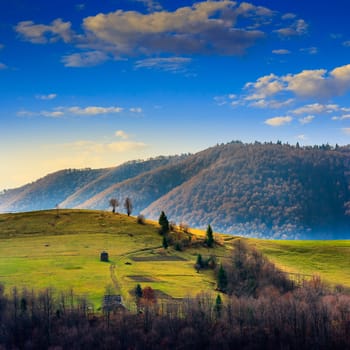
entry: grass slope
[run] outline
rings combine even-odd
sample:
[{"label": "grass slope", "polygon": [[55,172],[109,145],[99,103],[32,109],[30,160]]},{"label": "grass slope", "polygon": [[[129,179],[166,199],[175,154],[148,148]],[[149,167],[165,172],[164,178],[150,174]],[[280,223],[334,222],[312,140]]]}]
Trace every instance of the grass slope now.
[{"label": "grass slope", "polygon": [[[143,286],[148,285],[159,291],[161,297],[183,298],[188,295],[194,295],[203,290],[213,290],[215,283],[211,273],[196,273],[193,267],[198,253],[207,254],[207,249],[203,248],[189,249],[184,252],[178,252],[171,249],[166,253],[161,247],[162,237],[158,234],[157,225],[150,223],[138,225],[135,218],[120,214],[114,215],[108,212],[80,210],[60,210],[58,217],[56,211],[43,211],[20,214],[0,214],[0,282],[5,284],[7,291],[14,287],[44,288],[50,286],[58,290],[66,290],[71,287],[77,294],[86,296],[98,306],[107,288],[112,288],[117,293],[121,293],[126,300],[131,299],[130,292],[139,283]],[[99,262],[99,257],[102,250],[108,250],[110,263]],[[217,248],[215,254],[224,256],[226,248]]]},{"label": "grass slope", "polygon": [[309,241],[275,241],[250,239],[249,242],[257,248],[278,266],[284,270],[292,273],[304,275],[319,275],[324,281],[333,285],[342,284],[350,288],[350,240]]},{"label": "grass slope", "polygon": [[[162,240],[155,223],[149,222],[145,225],[138,225],[135,218],[120,214],[114,215],[108,212],[83,210],[60,210],[58,214],[55,210],[25,213],[0,215],[0,282],[4,283],[7,291],[13,287],[44,288],[51,286],[58,290],[73,289],[75,293],[86,296],[98,307],[107,288],[122,294],[127,303],[133,300],[130,293],[139,282],[143,286],[148,285],[157,290],[159,298],[181,298],[191,295],[195,295],[201,291],[213,291],[215,287],[214,277],[212,271],[197,273],[193,267],[198,253],[207,256],[213,253],[221,259],[228,257],[234,237],[225,235],[217,235],[216,239],[221,241],[222,245],[210,250],[203,247],[191,248],[181,252],[170,249],[166,252],[161,246]],[[309,275],[318,274],[327,282],[334,284],[343,284],[350,287],[350,241],[273,241],[248,239],[249,244],[253,245],[279,266],[289,272]],[[99,262],[99,257],[102,250],[108,250],[110,263]],[[196,237],[204,236],[204,231],[191,230]]]}]

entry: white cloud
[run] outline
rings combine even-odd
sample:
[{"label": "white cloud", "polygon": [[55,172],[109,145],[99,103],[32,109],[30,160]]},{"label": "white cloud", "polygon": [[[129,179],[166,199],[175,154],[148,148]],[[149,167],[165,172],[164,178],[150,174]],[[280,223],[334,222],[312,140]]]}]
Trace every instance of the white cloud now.
[{"label": "white cloud", "polygon": [[184,71],[186,66],[191,62],[191,58],[179,57],[169,57],[165,58],[150,58],[136,61],[135,66],[136,69],[143,68],[156,69],[173,72],[182,72]]},{"label": "white cloud", "polygon": [[90,52],[77,53],[69,55],[63,56],[62,61],[63,62],[65,67],[88,67],[95,66],[109,60],[109,58],[107,54],[103,52],[99,51],[88,51]]},{"label": "white cloud", "polygon": [[287,37],[294,36],[299,36],[304,35],[307,33],[308,25],[303,19],[297,19],[299,20],[295,20],[290,26],[286,27],[276,30],[276,31],[279,35]]},{"label": "white cloud", "polygon": [[311,55],[317,54],[318,52],[318,48],[316,47],[311,47],[307,48],[301,48],[300,51],[303,52],[307,53]]},{"label": "white cloud", "polygon": [[287,13],[283,15],[282,18],[283,20],[294,19],[297,17],[294,13]]},{"label": "white cloud", "polygon": [[338,116],[336,116],[332,117],[332,120],[343,120],[350,119],[350,114],[346,114],[344,115],[336,117]]},{"label": "white cloud", "polygon": [[0,70],[4,70],[8,68],[6,64],[0,62]]},{"label": "white cloud", "polygon": [[281,55],[287,55],[291,53],[289,50],[285,49],[275,49],[277,50],[272,50],[273,55],[274,54]]},{"label": "white cloud", "polygon": [[278,116],[280,117],[276,117],[265,120],[265,122],[264,123],[270,126],[276,127],[281,126],[287,124],[289,124],[293,119],[292,117],[288,116]]},{"label": "white cloud", "polygon": [[258,100],[274,96],[280,93],[290,93],[302,98],[312,98],[316,99],[329,98],[339,96],[350,90],[350,64],[335,68],[331,71],[327,71],[326,69],[306,70],[296,74],[288,74],[283,76],[279,76],[272,74],[258,78],[256,82],[250,82],[245,85],[245,89],[249,90],[249,94],[245,97],[245,100]]},{"label": "white cloud", "polygon": [[345,41],[341,44],[346,47],[350,47],[350,40],[346,41]]},{"label": "white cloud", "polygon": [[336,104],[328,104],[312,103],[314,104],[309,104],[298,108],[292,111],[292,113],[297,115],[306,114],[317,114],[328,113],[332,113],[342,109]]},{"label": "white cloud", "polygon": [[156,1],[152,0],[135,0],[133,1],[139,2],[144,4],[149,11],[158,11],[162,9],[162,7],[160,3]]},{"label": "white cloud", "polygon": [[125,131],[121,130],[117,130],[115,133],[116,136],[121,138],[125,140],[129,138],[129,136]]},{"label": "white cloud", "polygon": [[40,115],[47,117],[54,118],[59,118],[64,116],[64,112],[60,111],[42,111],[41,110]]},{"label": "white cloud", "polygon": [[311,115],[309,115],[302,118],[299,118],[299,122],[303,125],[311,123],[315,118],[315,116]]},{"label": "white cloud", "polygon": [[130,112],[135,113],[142,113],[143,109],[142,111],[142,108],[138,107],[133,107],[129,109]]},{"label": "white cloud", "polygon": [[81,107],[76,106],[72,107],[68,107],[67,111],[72,114],[86,116],[93,116],[97,115],[106,114],[119,113],[123,111],[123,108],[113,106],[109,107],[91,106],[83,108]]},{"label": "white cloud", "polygon": [[253,83],[250,82],[246,84],[244,88],[254,91],[244,99],[248,101],[253,100],[257,100],[264,99],[267,97],[275,95],[280,92],[284,89],[283,82],[279,78],[279,77],[274,74],[271,74],[257,79],[257,81]]},{"label": "white cloud", "polygon": [[40,100],[51,100],[56,98],[57,96],[57,94],[53,93],[45,95],[36,95],[35,97]]},{"label": "white cloud", "polygon": [[92,106],[84,107],[74,106],[71,107],[57,107],[52,110],[46,111],[48,110],[43,110],[38,112],[34,112],[25,110],[21,110],[16,114],[19,116],[29,116],[27,117],[36,116],[41,116],[55,118],[59,118],[71,115],[82,116],[94,116],[112,114],[118,114],[125,110],[121,107],[111,106],[112,107]]},{"label": "white cloud", "polygon": [[43,44],[57,41],[61,38],[64,42],[68,43],[72,41],[73,33],[71,29],[71,22],[64,22],[59,18],[53,21],[52,21],[50,25],[36,24],[32,21],[25,21],[19,22],[15,28],[16,32],[20,34],[23,39],[32,43],[39,44]]},{"label": "white cloud", "polygon": [[289,105],[293,103],[294,101],[294,99],[289,99],[280,101],[274,100],[264,100],[266,99],[257,100],[249,104],[249,106],[260,108],[267,108],[278,109]]},{"label": "white cloud", "polygon": [[107,14],[100,14],[85,18],[83,24],[84,29],[89,35],[88,39],[91,45],[103,45],[116,56],[129,55],[147,55],[160,53],[179,54],[191,54],[195,53],[206,54],[242,55],[246,49],[254,44],[256,40],[264,37],[264,32],[256,30],[247,30],[236,26],[237,17],[243,17],[252,24],[256,24],[258,20],[272,15],[270,10],[245,3],[238,7],[236,1],[226,0],[224,1],[204,1],[196,3],[191,6],[179,8],[172,12],[161,11],[144,14],[134,11],[126,11],[120,10]]},{"label": "white cloud", "polygon": [[307,140],[307,138],[305,134],[299,134],[301,135],[297,135],[297,139],[303,141]]},{"label": "white cloud", "polygon": [[121,153],[125,152],[138,151],[147,148],[146,144],[142,142],[132,141],[122,141],[101,143],[87,140],[80,140],[75,142],[69,143],[63,146],[68,147],[74,152],[79,152],[92,154],[101,153],[108,153],[112,152]]}]

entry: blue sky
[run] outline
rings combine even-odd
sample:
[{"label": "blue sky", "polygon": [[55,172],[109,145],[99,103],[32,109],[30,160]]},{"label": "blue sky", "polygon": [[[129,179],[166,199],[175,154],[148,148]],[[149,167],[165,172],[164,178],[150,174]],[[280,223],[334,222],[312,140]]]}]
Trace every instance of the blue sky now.
[{"label": "blue sky", "polygon": [[0,6],[0,190],[20,185],[62,168],[108,167],[133,159],[142,159],[159,155],[195,152],[218,143],[240,140],[247,142],[280,140],[294,144],[350,144],[350,27],[348,20],[350,5],[347,0],[320,1],[273,0],[231,1],[80,0],[43,1],[39,0],[2,0]]}]

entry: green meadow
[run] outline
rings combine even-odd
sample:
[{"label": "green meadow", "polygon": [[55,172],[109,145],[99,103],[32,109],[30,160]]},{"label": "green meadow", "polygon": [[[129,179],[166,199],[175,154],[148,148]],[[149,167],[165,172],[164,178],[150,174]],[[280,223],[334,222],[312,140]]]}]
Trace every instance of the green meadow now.
[{"label": "green meadow", "polygon": [[[100,211],[76,210],[54,210],[15,214],[0,214],[0,280],[8,293],[13,287],[39,290],[52,286],[56,291],[66,291],[71,289],[78,295],[85,296],[98,307],[107,289],[122,294],[126,303],[133,303],[132,291],[139,282],[143,286],[152,286],[160,299],[175,299],[195,295],[202,291],[214,291],[216,285],[213,271],[203,271],[197,273],[194,266],[198,253],[205,257],[213,254],[218,257],[218,261],[229,258],[234,237],[226,235],[216,235],[216,239],[221,243],[211,250],[199,245],[180,251],[170,248],[165,251],[162,247],[162,238],[158,232],[158,224],[147,221],[145,225],[138,224],[135,217]],[[314,274],[320,275],[325,282],[335,285],[340,283],[350,288],[350,241],[274,241],[249,239],[248,242],[262,252],[284,270],[308,276]],[[109,262],[100,262],[100,253],[105,250],[109,255]],[[193,241],[203,238],[203,232],[192,230]]]}]

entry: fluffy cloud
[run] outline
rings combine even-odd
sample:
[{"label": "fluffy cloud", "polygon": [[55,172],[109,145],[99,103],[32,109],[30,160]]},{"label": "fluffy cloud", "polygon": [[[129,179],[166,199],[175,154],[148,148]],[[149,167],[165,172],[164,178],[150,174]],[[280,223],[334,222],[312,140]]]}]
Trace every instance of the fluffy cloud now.
[{"label": "fluffy cloud", "polygon": [[116,136],[121,138],[125,140],[129,138],[129,136],[125,131],[121,130],[117,130],[115,133]]},{"label": "fluffy cloud", "polygon": [[312,122],[314,120],[315,116],[311,115],[309,115],[302,118],[299,118],[299,122],[303,125],[308,124]]},{"label": "fluffy cloud", "polygon": [[40,100],[51,100],[56,98],[57,96],[57,94],[53,93],[45,95],[36,95],[35,97]]},{"label": "fluffy cloud", "polygon": [[36,24],[32,21],[23,21],[18,23],[15,29],[20,35],[23,39],[33,43],[39,44],[43,44],[51,42],[55,42],[61,39],[67,43],[72,41],[73,33],[71,29],[71,22],[63,22],[62,19],[56,19],[48,25]]},{"label": "fluffy cloud", "polygon": [[107,54],[103,52],[99,51],[88,51],[90,52],[77,53],[69,55],[64,56],[62,59],[62,63],[64,63],[64,66],[69,67],[88,67],[95,66],[104,62],[108,60],[109,58]]},{"label": "fluffy cloud", "polygon": [[135,68],[140,69],[138,68],[158,69],[166,71],[175,72],[180,72],[184,71],[187,64],[191,62],[191,58],[179,57],[169,57],[165,58],[150,58],[136,61],[135,66]]},{"label": "fluffy cloud", "polygon": [[280,117],[276,117],[265,120],[265,122],[264,123],[270,126],[276,127],[281,126],[287,124],[289,124],[293,119],[292,117],[288,116],[278,116]]},{"label": "fluffy cloud", "polygon": [[115,107],[113,106],[109,107],[91,106],[83,108],[81,107],[73,106],[75,107],[70,107],[68,108],[68,112],[72,114],[86,116],[94,116],[98,115],[105,114],[119,113],[123,111],[123,108],[119,107]]},{"label": "fluffy cloud", "polygon": [[280,35],[285,37],[294,36],[299,36],[303,35],[307,33],[308,26],[306,22],[302,19],[300,19],[295,21],[289,26],[276,30],[276,32]]},{"label": "fluffy cloud", "polygon": [[5,66],[5,64],[0,62],[0,70],[4,70],[8,68],[6,64]]},{"label": "fluffy cloud", "polygon": [[[256,6],[250,3],[230,0],[194,2],[192,6],[183,6],[172,11],[164,10],[156,0],[133,0],[144,3],[147,7],[150,13],[143,13],[135,11],[118,10],[110,13],[102,13],[84,18],[81,33],[76,33],[71,29],[72,24],[59,18],[48,24],[37,24],[32,21],[23,21],[18,23],[15,29],[23,39],[36,44],[43,44],[62,40],[73,45],[83,51],[64,56],[62,61],[66,67],[82,67],[100,64],[109,59],[120,59],[126,57],[164,56],[168,55],[179,56],[195,54],[209,55],[213,54],[224,55],[241,55],[258,40],[263,38],[269,33],[276,31],[283,36],[300,35],[307,33],[307,25],[304,20],[296,18],[294,14],[280,14],[262,6]],[[172,62],[166,58],[156,61],[137,61],[137,67],[158,67],[172,71],[185,62],[182,57],[175,57]],[[283,54],[282,50],[276,50],[275,54]]]},{"label": "fluffy cloud", "polygon": [[345,41],[341,44],[346,47],[350,47],[350,40],[346,41]]},{"label": "fluffy cloud", "polygon": [[343,120],[350,119],[350,114],[346,114],[344,115],[336,117],[338,116],[336,116],[332,117],[332,120]]},{"label": "fluffy cloud", "polygon": [[142,113],[143,109],[142,111],[142,108],[138,107],[133,107],[129,109],[130,112],[135,113]]},{"label": "fluffy cloud", "polygon": [[249,106],[260,108],[265,108],[278,109],[289,105],[293,103],[294,101],[294,99],[290,99],[280,101],[274,100],[267,100],[263,99],[257,100],[249,104]]},{"label": "fluffy cloud", "polygon": [[345,110],[336,104],[325,104],[315,103],[314,104],[310,104],[297,108],[291,112],[297,115],[306,114],[313,114],[332,113],[336,111],[343,110]]},{"label": "fluffy cloud", "polygon": [[263,31],[253,30],[247,30],[235,27],[238,17],[250,18],[256,24],[256,17],[266,17],[272,12],[264,8],[245,3],[238,6],[235,1],[226,0],[224,1],[207,1],[196,3],[191,7],[182,7],[173,12],[162,11],[145,14],[133,11],[125,11],[119,10],[115,12],[88,17],[84,19],[83,26],[91,41],[97,43],[103,43],[111,47],[116,55],[154,54],[159,53],[184,54],[191,54],[196,53],[209,54],[213,53],[231,55],[239,55],[244,53],[247,48],[253,45],[256,40],[264,36]]},{"label": "fluffy cloud", "polygon": [[316,99],[329,98],[342,95],[347,91],[350,90],[350,64],[338,67],[329,72],[325,69],[309,70],[305,70],[296,74],[289,74],[282,76],[278,76],[272,74],[258,78],[256,82],[250,82],[245,85],[245,88],[251,92],[244,98],[247,100],[257,100],[276,95],[283,92],[286,93],[290,93],[302,98],[312,98]]}]

